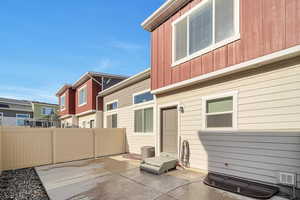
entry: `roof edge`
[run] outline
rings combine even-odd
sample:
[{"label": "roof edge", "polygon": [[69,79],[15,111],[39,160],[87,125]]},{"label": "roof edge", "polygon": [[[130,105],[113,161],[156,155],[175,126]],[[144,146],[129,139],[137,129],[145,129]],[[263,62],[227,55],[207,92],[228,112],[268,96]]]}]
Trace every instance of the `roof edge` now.
[{"label": "roof edge", "polygon": [[141,23],[141,26],[146,30],[150,32],[151,32],[161,24],[167,19],[192,0],[167,0],[164,4],[155,11],[145,20]]},{"label": "roof edge", "polygon": [[91,77],[100,76],[109,78],[126,79],[128,78],[128,76],[124,76],[111,74],[106,73],[94,72],[87,72],[83,74],[72,86],[73,89],[77,88],[79,86],[87,80],[84,79],[89,79]]},{"label": "roof edge", "polygon": [[124,88],[129,85],[133,84],[143,79],[143,78],[145,79],[149,77],[150,77],[150,75],[151,69],[149,68],[147,69],[124,80],[113,86],[102,91],[98,93],[98,96],[102,97],[113,93]]},{"label": "roof edge", "polygon": [[65,84],[60,88],[59,89],[55,95],[58,97],[67,89],[72,87],[73,86],[69,84]]}]

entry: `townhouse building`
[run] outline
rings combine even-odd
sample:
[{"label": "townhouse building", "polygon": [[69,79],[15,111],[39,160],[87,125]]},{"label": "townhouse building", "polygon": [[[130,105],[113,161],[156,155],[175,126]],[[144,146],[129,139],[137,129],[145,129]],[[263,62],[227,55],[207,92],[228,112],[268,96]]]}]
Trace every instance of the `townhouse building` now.
[{"label": "townhouse building", "polygon": [[102,127],[103,103],[103,98],[97,98],[98,93],[110,87],[127,78],[128,77],[102,73],[92,72],[87,72],[82,76],[73,84],[67,84],[60,88],[56,94],[59,99],[60,110],[59,113],[61,121],[61,125],[63,128],[66,127],[93,128]]},{"label": "townhouse building", "polygon": [[243,178],[271,184],[281,184],[288,175],[290,184],[295,180],[299,188],[300,176],[294,174],[300,174],[300,103],[300,3],[296,0],[168,0],[142,23],[142,27],[151,33],[151,91],[156,97],[156,153],[165,152],[171,153],[179,157],[182,142],[186,140],[190,145],[190,166],[199,169]]},{"label": "townhouse building", "polygon": [[150,69],[147,69],[99,93],[99,96],[103,98],[104,113],[103,124],[103,128],[126,128],[126,134],[127,152],[138,154],[140,154],[140,150],[142,146],[155,146],[155,116],[154,112],[155,108],[155,98],[153,94],[151,94],[150,87],[151,82],[150,77]]},{"label": "townhouse building", "polygon": [[26,125],[25,121],[33,118],[33,114],[32,105],[30,101],[5,98],[0,98],[0,125],[5,126],[24,126]]}]

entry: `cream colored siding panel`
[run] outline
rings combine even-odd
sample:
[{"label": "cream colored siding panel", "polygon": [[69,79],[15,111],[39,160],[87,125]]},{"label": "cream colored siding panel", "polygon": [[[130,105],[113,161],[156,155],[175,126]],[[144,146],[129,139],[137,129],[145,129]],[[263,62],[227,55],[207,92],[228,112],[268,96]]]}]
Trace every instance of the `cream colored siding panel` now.
[{"label": "cream colored siding panel", "polygon": [[268,94],[257,96],[247,97],[239,98],[239,104],[241,105],[250,104],[254,104],[262,102],[278,101],[288,99],[293,99],[300,98],[300,89],[298,90],[282,92],[278,93]]},{"label": "cream colored siding panel", "polygon": [[269,108],[257,110],[253,110],[245,112],[240,112],[239,114],[239,118],[257,117],[264,116],[282,115],[299,114],[300,112],[300,104],[299,106],[295,105],[297,106],[291,106],[281,107],[269,109]]},{"label": "cream colored siding panel", "polygon": [[[300,81],[291,81],[291,82],[286,84],[282,84],[266,88],[267,87],[262,88],[258,88],[245,91],[241,92],[239,96],[241,98],[245,98],[250,97],[263,95],[274,94],[284,92],[289,92],[298,91],[300,86]],[[281,80],[276,80],[279,81]],[[299,78],[298,76],[297,78]]]},{"label": "cream colored siding panel", "polygon": [[264,123],[260,124],[256,123],[248,124],[242,124],[238,127],[241,129],[253,130],[262,129],[272,130],[276,129],[285,130],[298,130],[299,132],[299,121],[295,122],[291,122],[279,123]]},{"label": "cream colored siding panel", "polygon": [[285,122],[299,122],[300,116],[300,114],[284,114],[280,115],[272,115],[252,117],[247,117],[239,118],[239,124],[248,124],[249,122],[254,123],[271,123],[280,122],[278,123]]},{"label": "cream colored siding panel", "polygon": [[94,120],[94,126],[96,123],[96,115],[94,112],[93,114],[83,115],[85,116],[80,116],[78,117],[78,121],[79,127],[83,128],[82,127],[83,122],[85,122],[85,126],[87,126],[84,128],[90,128],[90,121],[93,120]]},{"label": "cream colored siding panel", "polygon": [[[157,100],[158,106],[172,102],[178,102],[184,106],[184,112],[180,116],[180,133],[181,141],[188,140],[190,144],[191,159],[190,160],[192,167],[218,172],[271,183],[278,183],[278,172],[300,173],[300,63],[300,57],[294,59],[235,74],[185,88],[162,95],[158,95]],[[238,125],[236,130],[203,131],[202,126],[202,97],[221,94],[233,91],[237,91],[237,120]],[[300,182],[300,176],[297,181]]]},{"label": "cream colored siding panel", "polygon": [[[108,112],[104,112],[104,121],[106,125],[106,116],[115,113],[118,115],[118,128],[126,128],[126,151],[132,153],[141,154],[140,150],[142,146],[155,146],[155,130],[151,133],[138,134],[134,133],[134,109],[140,107],[138,106],[132,105],[133,101],[133,94],[147,90],[150,88],[150,79],[148,78],[118,91],[114,93],[104,97],[104,106],[108,102],[118,100],[118,104],[119,108],[116,110]],[[153,101],[149,103],[148,102],[147,106],[154,107],[155,105]]]},{"label": "cream colored siding panel", "polygon": [[199,136],[202,138],[209,141],[213,141],[218,140],[222,141],[241,142],[252,142],[269,143],[273,143],[292,144],[300,144],[300,138],[298,137],[280,136],[282,137],[276,136],[265,136],[262,134],[263,135],[259,137],[255,136],[249,136],[245,135],[245,136],[232,135],[228,135],[225,133],[221,136],[222,135],[217,135],[211,134],[213,135],[207,134],[209,135]]},{"label": "cream colored siding panel", "polygon": [[239,112],[246,111],[250,111],[262,109],[278,108],[285,107],[299,106],[300,104],[300,97],[296,97],[298,98],[289,99],[285,99],[285,98],[278,100],[274,100],[266,102],[260,102],[243,104],[239,105]]},{"label": "cream colored siding panel", "polygon": [[[118,99],[118,107],[120,108],[132,105],[132,94],[146,90],[150,88],[150,80],[149,78],[139,82],[120,90],[109,95],[104,97],[104,106],[107,103],[115,100]],[[105,110],[106,112],[106,107]]]}]

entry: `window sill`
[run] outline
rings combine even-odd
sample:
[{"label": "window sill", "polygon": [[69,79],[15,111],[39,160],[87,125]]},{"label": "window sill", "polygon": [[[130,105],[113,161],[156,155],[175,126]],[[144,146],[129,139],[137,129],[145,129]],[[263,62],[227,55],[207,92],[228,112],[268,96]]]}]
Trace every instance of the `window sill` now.
[{"label": "window sill", "polygon": [[154,100],[150,100],[152,101],[149,101],[137,104],[133,104],[132,106],[134,109],[138,109],[146,107],[150,107],[153,106],[154,102]]},{"label": "window sill", "polygon": [[134,136],[153,136],[156,135],[152,132],[146,132],[148,133],[140,132],[135,132],[131,135]]},{"label": "window sill", "polygon": [[81,107],[87,105],[87,103],[82,103],[84,104],[79,104],[78,107]]},{"label": "window sill", "polygon": [[226,131],[224,132],[229,131],[237,131],[237,128],[232,127],[234,128],[229,128],[223,127],[225,128],[202,128],[202,131],[210,132],[219,131]]},{"label": "window sill", "polygon": [[195,58],[205,54],[214,50],[221,47],[238,40],[240,39],[240,34],[235,35],[227,39],[215,44],[208,47],[183,58],[177,61],[173,62],[171,66],[174,67],[175,67],[181,64],[191,60]]}]

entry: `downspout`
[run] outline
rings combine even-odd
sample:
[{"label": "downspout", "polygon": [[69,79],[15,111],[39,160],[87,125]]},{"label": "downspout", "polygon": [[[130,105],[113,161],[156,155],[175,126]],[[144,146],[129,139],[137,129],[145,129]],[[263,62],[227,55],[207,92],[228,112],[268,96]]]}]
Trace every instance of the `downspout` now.
[{"label": "downspout", "polygon": [[96,97],[96,111],[99,111],[98,104],[98,98],[100,97],[99,93]]}]

